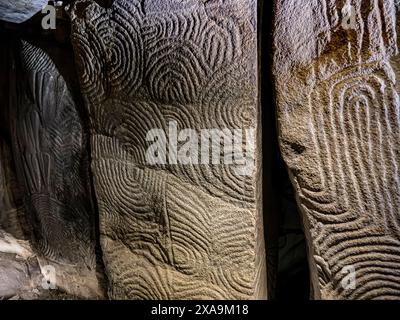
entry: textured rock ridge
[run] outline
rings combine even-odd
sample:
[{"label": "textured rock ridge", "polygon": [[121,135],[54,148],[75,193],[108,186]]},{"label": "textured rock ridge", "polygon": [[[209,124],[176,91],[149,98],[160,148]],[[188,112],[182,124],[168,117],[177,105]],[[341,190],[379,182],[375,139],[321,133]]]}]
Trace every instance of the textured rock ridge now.
[{"label": "textured rock ridge", "polygon": [[91,200],[87,138],[79,105],[69,86],[49,53],[35,44],[23,40],[15,47],[10,74],[10,102],[8,107],[10,136],[12,150],[2,149],[9,156],[2,159],[3,169],[0,176],[6,191],[0,203],[0,230],[3,234],[0,238],[0,251],[4,264],[16,265],[14,274],[4,271],[5,283],[21,282],[20,290],[15,292],[15,296],[30,298],[36,296],[29,290],[42,291],[42,281],[46,271],[50,268],[55,272],[55,286],[63,293],[80,298],[99,298],[103,296],[96,273],[95,234],[94,212]]},{"label": "textured rock ridge", "polygon": [[339,1],[331,0],[311,1],[277,1],[274,41],[274,71],[276,87],[281,150],[289,167],[302,212],[309,243],[309,256],[312,272],[314,297],[326,299],[398,299],[400,295],[400,224],[399,206],[400,202],[399,159],[400,146],[399,125],[399,99],[396,90],[396,75],[390,59],[397,54],[396,31],[396,13],[393,1]]},{"label": "textured rock ridge", "polygon": [[196,160],[185,163],[149,164],[145,157],[149,144],[146,138],[149,131],[157,128],[168,132],[170,123],[176,123],[178,129],[254,129],[258,134],[259,122],[257,82],[256,6],[253,0],[217,1],[135,1],[116,0],[110,8],[103,8],[93,1],[77,1],[69,10],[72,23],[72,38],[80,76],[81,87],[90,117],[93,174],[100,215],[101,242],[104,260],[110,283],[110,298],[171,299],[245,299],[266,297],[265,260],[260,203],[260,149],[257,145],[253,158],[254,170],[250,175],[241,175],[234,167],[223,164],[196,164]]}]

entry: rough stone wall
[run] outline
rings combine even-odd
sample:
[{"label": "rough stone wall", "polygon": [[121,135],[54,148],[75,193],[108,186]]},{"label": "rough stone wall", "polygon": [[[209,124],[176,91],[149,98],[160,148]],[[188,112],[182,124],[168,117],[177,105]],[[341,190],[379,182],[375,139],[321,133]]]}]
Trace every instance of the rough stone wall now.
[{"label": "rough stone wall", "polygon": [[[305,0],[301,1],[276,1],[274,44],[274,71],[278,109],[278,119],[281,150],[291,173],[293,183],[297,191],[298,202],[303,214],[305,230],[308,237],[309,257],[315,298],[330,299],[371,299],[375,298],[396,299],[400,298],[400,218],[398,207],[400,200],[399,163],[399,99],[396,89],[396,74],[393,70],[398,68],[391,59],[397,52],[395,21],[396,17],[394,2],[389,0],[365,1]],[[346,15],[343,9],[347,4],[353,7],[354,25],[345,20]],[[355,270],[355,286],[346,287],[348,270]]]},{"label": "rough stone wall", "polygon": [[100,218],[100,237],[105,265],[108,274],[111,298],[176,299],[242,299],[266,297],[265,262],[260,200],[260,148],[257,147],[253,158],[254,170],[249,176],[239,174],[237,169],[223,164],[208,165],[186,164],[149,164],[145,157],[149,144],[145,136],[153,129],[162,129],[169,133],[169,123],[176,121],[178,129],[254,129],[258,134],[259,122],[257,87],[256,3],[252,0],[213,1],[156,1],[116,0],[110,8],[103,8],[92,1],[75,1],[69,10],[72,24],[72,37],[85,103],[89,111],[91,134],[92,168]]}]

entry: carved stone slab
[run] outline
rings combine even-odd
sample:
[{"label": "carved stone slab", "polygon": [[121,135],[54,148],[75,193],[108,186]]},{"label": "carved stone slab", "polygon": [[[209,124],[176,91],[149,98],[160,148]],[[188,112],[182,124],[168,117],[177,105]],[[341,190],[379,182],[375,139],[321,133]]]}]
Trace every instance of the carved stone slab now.
[{"label": "carved stone slab", "polygon": [[276,84],[281,149],[291,173],[304,219],[305,230],[307,235],[314,293],[314,298],[331,299],[400,299],[400,196],[399,163],[400,156],[399,99],[396,89],[396,78],[391,59],[397,52],[394,2],[389,0],[365,1],[308,0],[304,1],[276,1],[274,69]]},{"label": "carved stone slab", "polygon": [[[93,1],[77,1],[70,9],[72,25],[72,39],[80,75],[81,85],[91,122],[92,167],[100,215],[101,241],[104,259],[109,278],[111,298],[154,299],[242,299],[266,297],[265,266],[259,185],[260,169],[260,150],[258,146],[250,158],[253,168],[248,175],[242,174],[237,167],[224,164],[197,164],[193,159],[186,164],[169,159],[168,163],[149,163],[146,155],[151,145],[148,139],[150,131],[157,129],[167,133],[167,139],[172,139],[169,126],[176,124],[178,130],[191,129],[198,132],[202,129],[254,129],[254,139],[258,139],[259,122],[257,88],[256,9],[254,0],[202,1],[116,0],[110,9],[102,8]],[[169,149],[158,153],[161,159],[175,153],[169,144]],[[240,145],[247,155],[251,154],[251,148],[240,140]]]},{"label": "carved stone slab", "polygon": [[40,11],[48,2],[48,0],[0,0],[0,20],[16,23],[21,23],[27,20]]},{"label": "carved stone slab", "polygon": [[[96,273],[95,236],[94,212],[91,201],[87,137],[82,121],[82,112],[64,77],[49,54],[37,45],[22,40],[15,52],[10,81],[10,125],[12,146],[18,185],[22,189],[24,214],[23,220],[28,226],[30,243],[36,266],[42,273],[50,267],[54,270],[55,285],[64,292],[80,298],[97,298],[102,296]],[[15,225],[23,223],[16,213],[7,212],[7,199],[3,198],[0,209],[0,218],[3,214],[8,220],[13,219]],[[41,288],[41,277],[29,280],[29,270],[22,269],[30,284]],[[12,242],[0,240],[0,253],[8,253],[3,248],[13,248]],[[4,188],[12,195],[18,194],[10,184]],[[0,230],[11,232],[0,220]],[[11,285],[16,278],[8,278]],[[20,254],[14,250],[10,253]]]}]

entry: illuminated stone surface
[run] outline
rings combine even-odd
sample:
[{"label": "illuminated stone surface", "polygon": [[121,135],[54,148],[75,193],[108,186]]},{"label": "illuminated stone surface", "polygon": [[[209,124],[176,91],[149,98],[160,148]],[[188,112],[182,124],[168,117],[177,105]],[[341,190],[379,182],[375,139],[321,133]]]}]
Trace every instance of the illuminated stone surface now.
[{"label": "illuminated stone surface", "polygon": [[[399,63],[390,59],[397,55],[395,7],[393,1],[348,1],[354,20],[345,18],[344,1],[324,0],[320,1],[276,1],[274,69],[276,88],[281,149],[291,174],[303,216],[308,245],[314,297],[326,299],[398,299],[400,295],[400,190],[399,169],[400,149],[399,104],[396,81]],[[355,282],[353,287],[348,273],[355,270]]]},{"label": "illuminated stone surface", "polygon": [[93,1],[77,1],[69,10],[72,23],[72,37],[85,103],[89,111],[91,131],[92,167],[100,217],[100,237],[105,265],[109,280],[111,298],[154,299],[244,299],[266,297],[265,260],[261,212],[260,167],[260,150],[258,146],[250,160],[255,167],[248,175],[241,175],[237,167],[223,164],[219,165],[176,164],[150,165],[145,156],[149,143],[145,137],[150,130],[159,128],[168,132],[169,122],[176,121],[179,130],[190,128],[195,130],[206,129],[259,129],[257,85],[256,9],[254,0],[210,1],[135,1],[116,0],[110,8],[102,8]]}]

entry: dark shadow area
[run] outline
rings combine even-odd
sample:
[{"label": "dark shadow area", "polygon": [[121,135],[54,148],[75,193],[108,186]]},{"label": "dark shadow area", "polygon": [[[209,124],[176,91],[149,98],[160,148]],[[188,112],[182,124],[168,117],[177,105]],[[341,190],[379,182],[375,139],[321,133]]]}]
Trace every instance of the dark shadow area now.
[{"label": "dark shadow area", "polygon": [[104,8],[110,8],[113,4],[114,0],[95,0],[97,4]]},{"label": "dark shadow area", "polygon": [[286,166],[281,156],[279,149],[273,73],[272,75],[273,57],[273,33],[274,5],[273,1],[259,1],[259,27],[260,83],[259,87],[261,100],[262,123],[263,171],[263,197],[264,225],[267,256],[269,291],[269,298],[279,300],[308,300],[310,295],[309,269],[308,265],[304,232],[293,189],[288,174]]}]

